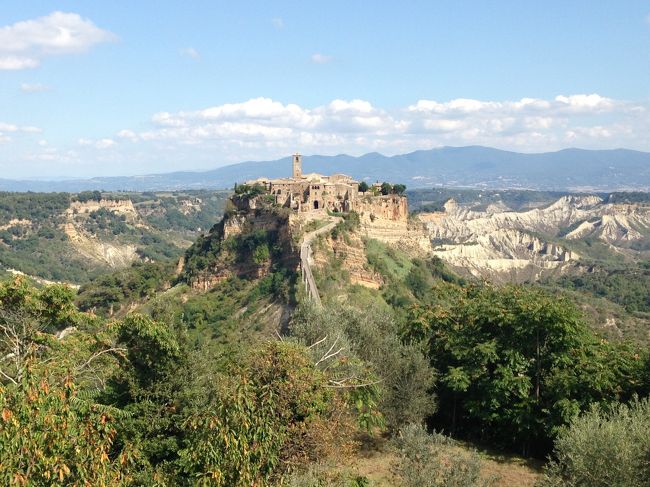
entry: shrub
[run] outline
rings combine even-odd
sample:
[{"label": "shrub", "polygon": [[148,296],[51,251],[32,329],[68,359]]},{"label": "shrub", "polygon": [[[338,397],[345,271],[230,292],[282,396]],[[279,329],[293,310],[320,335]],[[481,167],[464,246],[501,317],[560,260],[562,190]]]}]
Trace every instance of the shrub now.
[{"label": "shrub", "polygon": [[295,344],[279,342],[270,342],[251,351],[240,372],[231,371],[229,378],[221,377],[210,409],[188,419],[185,429],[187,433],[185,447],[180,453],[182,469],[195,485],[235,486],[268,485],[279,478],[288,467],[320,455],[324,448],[341,448],[348,435],[349,425],[342,422],[341,411],[331,399],[332,390],[324,387],[324,375],[314,367],[303,349]]},{"label": "shrub", "polygon": [[405,427],[398,438],[397,442],[401,457],[397,470],[404,482],[405,487],[475,487],[492,485],[494,479],[482,479],[480,474],[481,466],[481,461],[477,453],[473,451],[468,452],[454,451],[457,449],[449,439],[440,434],[436,433],[429,435],[421,425],[412,424]]},{"label": "shrub", "polygon": [[569,426],[561,432],[555,442],[554,459],[547,465],[545,477],[540,485],[544,487],[566,486],[571,487],[644,487],[650,485],[650,398],[640,401],[636,400],[628,405],[618,404],[608,409],[596,407],[573,420]]},{"label": "shrub", "polygon": [[397,323],[389,313],[379,313],[374,309],[360,310],[339,306],[321,311],[307,306],[301,306],[292,318],[291,333],[303,343],[311,345],[326,337],[323,342],[309,350],[318,358],[332,346],[342,349],[340,356],[342,363],[333,368],[344,376],[363,377],[369,373],[377,378],[378,406],[389,429],[396,430],[404,424],[421,420],[435,411],[434,397],[430,393],[434,380],[434,372],[419,348],[400,343]]},{"label": "shrub", "polygon": [[267,193],[267,192],[264,186],[258,183],[252,185],[243,184],[235,186],[235,193],[239,195],[246,195],[252,198],[259,195]]}]

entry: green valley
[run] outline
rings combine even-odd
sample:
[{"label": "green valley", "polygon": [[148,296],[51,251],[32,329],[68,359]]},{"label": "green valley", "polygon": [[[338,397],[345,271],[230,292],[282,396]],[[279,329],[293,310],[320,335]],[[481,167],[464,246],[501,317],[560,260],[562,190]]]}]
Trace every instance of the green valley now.
[{"label": "green valley", "polygon": [[[584,467],[570,463],[577,454],[585,464],[605,462],[632,485],[643,485],[643,444],[615,453],[581,449],[581,442],[633,441],[637,430],[619,427],[622,415],[637,429],[647,423],[650,386],[645,269],[642,250],[592,255],[561,272],[527,282],[482,279],[439,254],[430,229],[442,219],[480,211],[507,201],[521,209],[506,218],[531,225],[518,214],[554,206],[555,195],[504,193],[486,205],[480,192],[462,194],[467,211],[442,205],[442,211],[403,214],[406,196],[365,195],[354,211],[295,211],[282,206],[269,194],[249,186],[226,198],[227,193],[138,194],[6,195],[7,239],[38,242],[47,265],[34,261],[23,271],[40,279],[17,276],[0,283],[2,376],[0,452],[12,461],[0,465],[2,481],[102,485],[329,485],[479,486],[558,485],[585,477]],[[134,248],[132,260],[104,262],[82,247],[88,243]],[[86,262],[62,274],[81,288],[43,283],[74,263]],[[319,299],[314,301],[303,278],[308,265]],[[560,239],[547,220],[539,238]],[[28,263],[29,247],[17,250],[3,249]],[[598,420],[609,426],[601,430],[588,426]],[[83,449],[64,438],[83,438]],[[49,229],[55,237],[35,239]],[[314,234],[307,248],[304,236]]]}]

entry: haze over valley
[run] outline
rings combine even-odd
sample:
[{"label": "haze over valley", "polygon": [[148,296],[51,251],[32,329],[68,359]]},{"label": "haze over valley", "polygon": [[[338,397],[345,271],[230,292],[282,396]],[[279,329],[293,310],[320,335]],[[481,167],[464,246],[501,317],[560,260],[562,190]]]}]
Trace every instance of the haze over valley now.
[{"label": "haze over valley", "polygon": [[[534,154],[517,153],[476,146],[425,150],[389,157],[376,153],[371,153],[358,157],[344,155],[332,156],[308,156],[304,158],[306,172],[346,173],[360,180],[371,182],[386,179],[413,187],[439,186],[496,189],[527,189],[583,192],[632,191],[646,191],[650,189],[650,153],[620,149],[612,150],[588,150],[568,149],[557,152]],[[280,177],[286,170],[287,158],[273,161],[239,163],[204,172],[179,172],[126,177],[110,177],[56,181],[24,181],[0,179],[0,191],[80,191],[101,189],[111,191],[162,191],[190,189],[220,189],[229,188],[239,181],[265,176]]]}]

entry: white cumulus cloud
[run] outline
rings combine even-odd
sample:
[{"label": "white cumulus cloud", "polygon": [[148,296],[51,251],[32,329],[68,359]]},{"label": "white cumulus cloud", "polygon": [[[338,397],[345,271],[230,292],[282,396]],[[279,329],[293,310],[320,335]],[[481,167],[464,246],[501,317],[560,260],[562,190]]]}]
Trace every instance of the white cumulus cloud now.
[{"label": "white cumulus cloud", "polygon": [[77,142],[78,146],[92,147],[101,150],[106,149],[112,147],[117,144],[114,139],[108,138],[103,138],[96,140],[85,138],[79,138]]},{"label": "white cumulus cloud", "polygon": [[0,70],[17,70],[37,67],[43,57],[51,55],[58,55],[84,52],[99,43],[114,41],[117,37],[110,32],[97,27],[91,20],[82,18],[79,14],[56,11],[46,16],[24,21],[20,21],[0,28]]},{"label": "white cumulus cloud", "polygon": [[137,134],[133,131],[128,129],[124,129],[119,131],[116,135],[116,137],[129,140],[133,142],[135,142],[140,139],[139,138]]},{"label": "white cumulus cloud", "polygon": [[[561,94],[551,98],[523,98],[515,100],[481,100],[466,98],[447,100],[422,99],[400,108],[385,109],[365,99],[338,99],[313,107],[261,97],[234,103],[226,103],[189,111],[163,111],[153,114],[145,128],[138,130],[127,127],[105,137],[78,140],[80,160],[95,160],[102,171],[107,164],[132,170],[127,161],[145,161],[149,171],[207,168],[244,160],[262,160],[285,156],[295,151],[329,155],[342,153],[359,154],[376,151],[389,155],[442,146],[482,145],[526,152],[545,152],[569,147],[598,148],[624,147],[650,151],[650,107],[647,103],[618,100],[595,94]],[[10,123],[0,123],[1,141],[38,129]],[[50,146],[39,148],[43,157],[53,157],[56,151],[42,152]],[[63,147],[55,154],[66,155]]]},{"label": "white cumulus cloud", "polygon": [[106,149],[111,147],[115,145],[116,143],[113,139],[107,138],[102,138],[95,143],[95,147],[98,149]]},{"label": "white cumulus cloud", "polygon": [[15,124],[3,122],[0,122],[0,132],[13,132],[32,133],[36,133],[43,132],[41,128],[33,126],[19,126]]},{"label": "white cumulus cloud", "polygon": [[[14,141],[13,135],[18,136],[25,134],[33,134],[42,132],[41,128],[33,126],[20,126],[16,124],[4,122],[0,122],[0,143],[5,144]],[[13,134],[11,136],[7,134]]]},{"label": "white cumulus cloud", "polygon": [[609,111],[616,107],[616,102],[609,98],[603,97],[597,94],[591,94],[587,95],[583,94],[578,95],[565,96],[561,95],[556,97],[555,101],[561,104],[561,108],[565,108],[574,111],[579,112],[583,111],[587,112],[602,111]]},{"label": "white cumulus cloud", "polygon": [[177,148],[183,146],[208,147],[227,152],[229,160],[272,157],[297,149],[322,153],[337,153],[345,151],[356,153],[378,150],[393,153],[436,146],[478,144],[529,151],[553,150],[572,145],[591,147],[607,147],[612,144],[650,149],[648,145],[640,147],[647,139],[642,133],[650,127],[647,109],[643,104],[620,101],[594,94],[557,95],[551,99],[526,98],[502,101],[462,98],[445,101],[420,100],[402,109],[385,110],[363,99],[336,99],[324,105],[311,108],[261,97],[238,103],[228,103],[193,111],[161,112],[152,115],[152,128],[139,133],[128,130],[121,131],[117,136],[134,141],[171,144]]}]

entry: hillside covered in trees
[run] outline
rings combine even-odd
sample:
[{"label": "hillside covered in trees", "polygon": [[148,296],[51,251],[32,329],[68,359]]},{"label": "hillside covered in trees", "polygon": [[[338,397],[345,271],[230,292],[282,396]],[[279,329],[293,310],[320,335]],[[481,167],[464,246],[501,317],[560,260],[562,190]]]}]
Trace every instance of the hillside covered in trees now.
[{"label": "hillside covered in trees", "polygon": [[109,270],[128,267],[133,262],[155,262],[177,259],[199,233],[212,225],[222,215],[228,192],[204,191],[165,193],[109,193],[97,191],[88,191],[76,194],[62,193],[0,193],[0,269],[17,271],[42,279],[80,284]]},{"label": "hillside covered in trees", "polygon": [[[453,272],[441,259],[412,255],[396,246],[368,237],[357,213],[325,215],[337,223],[315,237],[311,245],[314,276],[322,306],[308,299],[298,265],[303,237],[325,226],[329,220],[295,221],[288,212],[257,195],[260,204],[246,211],[227,205],[226,216],[186,248],[180,267],[175,256],[146,259],[88,280],[78,291],[64,285],[42,285],[20,276],[6,279],[0,286],[0,455],[0,480],[5,485],[201,485],[234,486],[267,485],[316,486],[402,485],[406,486],[491,485],[648,485],[650,350],[639,334],[607,335],[578,298],[608,290],[607,298],[640,313],[643,300],[613,281],[598,281],[569,290],[548,283],[495,285]],[[140,216],[150,197],[131,199]],[[61,199],[63,210],[73,202]]]}]

